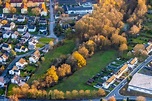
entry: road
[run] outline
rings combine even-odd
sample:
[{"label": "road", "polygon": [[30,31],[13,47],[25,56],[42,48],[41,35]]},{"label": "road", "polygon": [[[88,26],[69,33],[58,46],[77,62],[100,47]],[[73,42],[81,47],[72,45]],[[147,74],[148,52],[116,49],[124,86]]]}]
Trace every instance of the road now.
[{"label": "road", "polygon": [[[107,99],[112,96],[115,96],[115,98],[120,99],[124,99],[128,97],[131,99],[136,99],[136,96],[126,96],[120,95],[119,90],[120,92],[120,90],[127,82],[127,78],[128,76],[132,76],[143,68],[151,61],[152,61],[152,56],[149,56],[145,61],[137,66],[126,78],[119,83],[119,85],[118,85],[104,98]],[[152,101],[152,98],[146,98],[146,101]]]},{"label": "road", "polygon": [[56,35],[55,36],[54,32],[53,28],[54,29],[55,22],[53,10],[52,4],[53,4],[51,0],[50,1],[50,7],[49,5],[50,9],[50,21],[49,32],[51,34],[47,37],[55,38],[57,40],[58,39]]}]

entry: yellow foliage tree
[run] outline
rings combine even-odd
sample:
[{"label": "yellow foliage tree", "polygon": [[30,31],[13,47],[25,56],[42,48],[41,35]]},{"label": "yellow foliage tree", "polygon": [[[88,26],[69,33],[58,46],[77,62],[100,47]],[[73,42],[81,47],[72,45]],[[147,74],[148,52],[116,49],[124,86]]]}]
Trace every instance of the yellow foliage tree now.
[{"label": "yellow foliage tree", "polygon": [[48,76],[52,78],[53,78],[53,79],[56,83],[58,80],[58,76],[56,71],[56,67],[55,66],[51,66],[50,70],[49,68],[46,74]]},{"label": "yellow foliage tree", "polygon": [[73,52],[72,56],[75,57],[73,58],[77,60],[77,63],[78,67],[82,67],[86,65],[86,61],[83,56],[79,53],[77,52],[79,51],[74,51],[76,52]]}]

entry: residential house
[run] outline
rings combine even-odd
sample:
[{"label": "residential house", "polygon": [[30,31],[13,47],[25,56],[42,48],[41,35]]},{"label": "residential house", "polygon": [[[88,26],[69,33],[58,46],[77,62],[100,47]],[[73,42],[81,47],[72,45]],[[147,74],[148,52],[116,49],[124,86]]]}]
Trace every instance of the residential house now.
[{"label": "residential house", "polygon": [[138,62],[138,58],[136,57],[134,58],[129,62],[128,67],[133,68]]},{"label": "residential house", "polygon": [[42,33],[47,31],[47,26],[40,26],[39,28],[39,32]]},{"label": "residential house", "polygon": [[34,25],[28,25],[28,32],[35,32],[36,30],[36,26]]},{"label": "residential house", "polygon": [[40,17],[39,21],[39,25],[46,25],[47,24],[47,20],[45,19],[46,18]]},{"label": "residential house", "polygon": [[11,30],[15,28],[15,23],[11,22],[11,23],[6,24],[3,26],[1,27],[4,28],[4,30]]},{"label": "residential house", "polygon": [[34,24],[32,25],[36,24],[37,19],[36,18],[35,16],[30,16],[28,19],[28,23],[30,24]]},{"label": "residential house", "polygon": [[114,83],[116,79],[115,75],[114,75],[110,77],[107,81],[103,83],[103,87],[106,89],[107,89],[111,86],[110,85]]},{"label": "residential house", "polygon": [[147,52],[148,55],[152,50],[152,43],[150,42],[148,42],[148,46],[146,47],[145,48]]},{"label": "residential house", "polygon": [[128,64],[124,64],[115,74],[115,77],[118,78],[121,76],[122,76],[122,74],[128,70]]},{"label": "residential house", "polygon": [[21,7],[22,3],[23,0],[12,0],[11,1],[10,0],[11,6],[16,7]]},{"label": "residential house", "polygon": [[12,33],[11,31],[7,31],[3,34],[3,38],[7,38],[7,39],[11,37]]},{"label": "residential house", "polygon": [[126,89],[130,92],[131,91],[135,91],[144,93],[148,94],[152,94],[152,76],[150,75],[148,75],[137,73],[134,75],[133,76],[131,80],[128,85],[128,89]]},{"label": "residential house", "polygon": [[12,75],[18,75],[19,77],[20,73],[20,71],[15,65],[10,71],[9,69],[9,74]]},{"label": "residential house", "polygon": [[47,9],[45,3],[41,3],[43,4],[40,4],[41,14],[40,12],[41,16],[47,16]]},{"label": "residential house", "polygon": [[35,38],[31,38],[28,42],[28,48],[29,50],[33,50],[36,49],[36,45],[38,42],[39,41]]},{"label": "residential house", "polygon": [[42,50],[42,52],[47,53],[49,50],[50,48],[51,47],[46,45]]},{"label": "residential house", "polygon": [[17,30],[19,32],[26,32],[27,30],[27,26],[25,25],[18,25]]},{"label": "residential house", "polygon": [[11,36],[12,39],[17,39],[19,35],[19,34],[16,30]]},{"label": "residential house", "polygon": [[0,76],[0,87],[4,87],[5,81],[4,82],[4,77],[2,76]]},{"label": "residential house", "polygon": [[23,83],[23,78],[19,77],[21,76],[16,75],[11,79],[11,83],[16,84],[20,86],[24,85],[25,83],[24,81]]},{"label": "residential house", "polygon": [[18,52],[27,52],[29,50],[23,46],[19,45],[18,44],[15,48],[15,51]]},{"label": "residential house", "polygon": [[20,41],[21,44],[23,44],[27,42],[30,38],[31,37],[30,33],[26,32],[22,37]]},{"label": "residential house", "polygon": [[5,5],[5,7],[3,9],[3,13],[10,13],[11,5],[10,4],[6,2]]},{"label": "residential house", "polygon": [[2,49],[6,51],[10,51],[12,47],[11,46],[10,44],[4,43],[2,45]]},{"label": "residential house", "polygon": [[6,19],[10,21],[14,21],[15,20],[15,16],[12,14],[8,14],[7,16],[6,14]]},{"label": "residential house", "polygon": [[25,59],[21,58],[17,63],[16,61],[16,65],[19,69],[23,69],[25,66],[26,65],[28,64]]},{"label": "residential house", "polygon": [[0,61],[1,63],[6,62],[9,57],[10,56],[6,53],[2,54],[0,57]]},{"label": "residential house", "polygon": [[19,22],[24,22],[26,20],[25,16],[19,16],[17,20]]},{"label": "residential house", "polygon": [[36,63],[39,59],[40,58],[40,54],[39,50],[36,50],[33,55],[29,58],[30,63]]},{"label": "residential house", "polygon": [[63,14],[60,16],[55,16],[55,19],[59,19],[58,18],[65,21],[74,20],[78,20],[78,16],[80,15],[76,14]]},{"label": "residential house", "polygon": [[28,10],[27,3],[22,3],[21,8],[21,13],[23,14],[27,14],[28,12]]}]

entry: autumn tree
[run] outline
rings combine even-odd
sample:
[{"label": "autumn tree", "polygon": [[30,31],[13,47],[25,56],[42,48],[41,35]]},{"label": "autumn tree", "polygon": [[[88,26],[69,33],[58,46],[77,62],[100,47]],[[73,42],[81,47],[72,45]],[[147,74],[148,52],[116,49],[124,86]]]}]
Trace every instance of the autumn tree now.
[{"label": "autumn tree", "polygon": [[41,11],[40,8],[36,7],[31,9],[32,14],[37,16],[40,15]]},{"label": "autumn tree", "polygon": [[132,35],[137,34],[139,33],[140,29],[140,28],[135,25],[133,25],[130,30],[130,32]]},{"label": "autumn tree", "polygon": [[103,89],[99,89],[97,92],[98,97],[99,96],[103,96],[107,94],[106,93]]},{"label": "autumn tree", "polygon": [[128,48],[127,44],[123,43],[125,44],[121,44],[119,48],[120,51],[122,52],[127,50]]},{"label": "autumn tree", "polygon": [[49,68],[46,74],[46,76],[49,76],[47,77],[52,78],[53,81],[56,82],[58,81],[58,76],[56,71],[56,67],[55,66],[51,66],[51,68]]},{"label": "autumn tree", "polygon": [[74,98],[77,98],[78,94],[78,91],[76,90],[74,90],[70,93],[72,93],[72,97]]},{"label": "autumn tree", "polygon": [[144,49],[145,51],[145,46],[142,44],[138,44],[133,48],[135,55],[140,55],[141,54]]},{"label": "autumn tree", "polygon": [[11,7],[10,9],[10,13],[16,13],[16,11],[17,11],[15,7]]},{"label": "autumn tree", "polygon": [[77,61],[77,63],[78,67],[82,67],[86,65],[86,61],[82,55],[77,51],[75,51],[75,53],[74,51],[72,55]]},{"label": "autumn tree", "polygon": [[136,101],[146,101],[145,97],[141,96],[138,96],[136,99]]},{"label": "autumn tree", "polygon": [[113,96],[109,98],[108,101],[116,101],[115,97]]},{"label": "autumn tree", "polygon": [[89,53],[88,49],[87,49],[83,46],[84,47],[80,47],[78,50],[78,51],[83,57],[87,58]]}]

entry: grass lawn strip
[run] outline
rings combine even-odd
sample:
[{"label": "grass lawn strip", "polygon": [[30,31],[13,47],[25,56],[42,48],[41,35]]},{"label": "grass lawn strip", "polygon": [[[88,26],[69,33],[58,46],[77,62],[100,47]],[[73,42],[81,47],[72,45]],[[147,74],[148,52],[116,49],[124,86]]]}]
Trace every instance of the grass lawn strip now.
[{"label": "grass lawn strip", "polygon": [[[112,62],[117,56],[117,52],[114,50],[110,50],[108,51],[102,52],[104,51],[99,52],[94,55],[89,59],[87,61],[87,66],[86,66],[79,70],[75,72],[72,76],[68,77],[68,78],[57,85],[51,88],[53,91],[53,89],[57,89],[63,91],[65,91],[70,90],[68,91],[75,90],[79,90],[83,89],[84,90],[88,90],[86,89],[92,90],[97,89],[88,85],[86,85],[86,81],[90,78],[94,76],[92,75],[95,75],[101,71],[102,69],[106,67],[108,63]],[[50,90],[49,88],[48,90]]]}]

